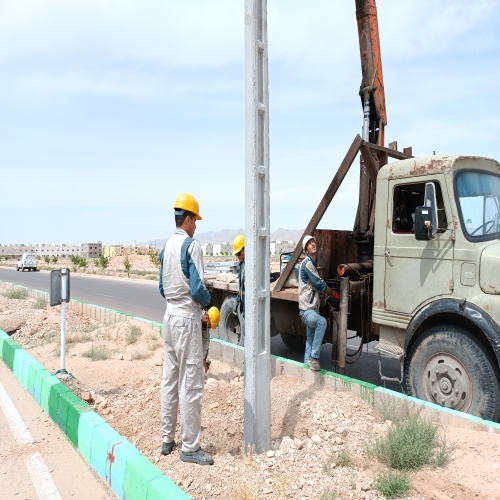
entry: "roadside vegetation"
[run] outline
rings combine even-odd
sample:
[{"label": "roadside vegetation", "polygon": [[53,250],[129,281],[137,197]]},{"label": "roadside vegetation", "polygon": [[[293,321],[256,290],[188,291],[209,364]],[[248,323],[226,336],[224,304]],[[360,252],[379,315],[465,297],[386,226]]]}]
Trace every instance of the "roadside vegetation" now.
[{"label": "roadside vegetation", "polygon": [[127,344],[132,344],[137,342],[142,333],[140,329],[136,326],[134,325],[130,325],[129,329],[126,334],[126,340]]},{"label": "roadside vegetation", "polygon": [[107,347],[103,345],[93,345],[90,349],[82,353],[83,356],[88,358],[92,361],[97,361],[106,360],[110,358],[112,354],[111,350]]},{"label": "roadside vegetation", "polygon": [[33,307],[35,309],[43,309],[47,306],[47,302],[44,298],[40,297],[34,302]]},{"label": "roadside vegetation", "polygon": [[11,299],[23,300],[27,298],[27,291],[24,289],[19,289],[15,290],[7,291],[3,294],[6,298]]},{"label": "roadside vegetation", "polygon": [[443,468],[447,466],[455,447],[447,444],[445,436],[440,431],[438,425],[420,416],[419,412],[411,411],[407,406],[395,413],[390,408],[384,407],[381,414],[389,426],[387,434],[383,437],[374,439],[368,442],[366,448],[367,454],[388,467],[387,471],[381,473],[378,477],[375,485],[379,492],[387,498],[398,498],[406,495],[411,488],[411,481],[410,474],[428,466]]}]

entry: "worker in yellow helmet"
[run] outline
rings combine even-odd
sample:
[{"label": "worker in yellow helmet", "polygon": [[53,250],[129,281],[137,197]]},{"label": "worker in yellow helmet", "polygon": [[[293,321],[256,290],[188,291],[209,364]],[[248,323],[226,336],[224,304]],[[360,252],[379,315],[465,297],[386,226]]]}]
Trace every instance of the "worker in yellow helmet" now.
[{"label": "worker in yellow helmet", "polygon": [[176,228],[172,236],[166,243],[160,254],[160,292],[166,300],[166,310],[163,323],[165,347],[161,395],[162,428],[163,440],[161,453],[169,456],[175,445],[175,436],[178,407],[180,402],[182,440],[181,461],[203,465],[209,465],[214,463],[213,457],[203,451],[199,443],[201,431],[201,410],[203,394],[203,364],[202,309],[210,305],[211,297],[203,283],[204,273],[202,251],[199,242],[193,239],[197,220],[201,220],[199,205],[195,197],[187,193],[183,193],[176,200],[173,206]]},{"label": "worker in yellow helmet", "polygon": [[245,307],[245,237],[242,235],[237,235],[233,242],[233,254],[238,258],[239,264],[239,290],[236,299],[236,303],[233,311],[235,315],[239,315],[241,328],[240,345],[244,346],[244,329]]},{"label": "worker in yellow helmet", "polygon": [[217,307],[213,306],[205,312],[203,312],[202,325],[203,356],[203,365],[206,374],[210,366],[210,360],[208,360],[209,347],[210,341],[210,329],[215,330],[219,324],[220,318],[220,313]]}]

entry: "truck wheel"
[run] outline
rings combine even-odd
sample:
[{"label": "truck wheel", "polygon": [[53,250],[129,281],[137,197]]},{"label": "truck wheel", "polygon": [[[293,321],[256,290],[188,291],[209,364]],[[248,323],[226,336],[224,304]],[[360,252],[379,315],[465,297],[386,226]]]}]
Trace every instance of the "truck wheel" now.
[{"label": "truck wheel", "polygon": [[244,336],[241,335],[241,331],[240,314],[235,314],[233,312],[236,302],[236,298],[233,296],[228,296],[224,301],[220,310],[220,320],[218,328],[220,339],[227,342],[238,345],[243,345],[244,341]]},{"label": "truck wheel", "polygon": [[469,413],[485,419],[497,421],[500,416],[500,378],[495,361],[480,341],[469,332],[459,327],[448,325],[432,327],[416,340],[409,352],[406,364],[405,373],[408,393],[416,397],[442,406]]},{"label": "truck wheel", "polygon": [[297,352],[305,352],[305,339],[296,335],[285,332],[280,332],[281,338],[286,347],[292,351]]},{"label": "truck wheel", "polygon": [[24,266],[21,268],[23,273],[25,270]]}]

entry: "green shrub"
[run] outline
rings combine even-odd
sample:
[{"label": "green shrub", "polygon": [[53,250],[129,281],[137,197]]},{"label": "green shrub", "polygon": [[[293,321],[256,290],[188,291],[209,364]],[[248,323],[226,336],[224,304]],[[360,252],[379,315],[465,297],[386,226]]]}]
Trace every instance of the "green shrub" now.
[{"label": "green shrub", "polygon": [[27,291],[24,289],[15,289],[17,290],[13,290],[5,292],[4,295],[6,298],[11,299],[23,300],[26,299],[27,295]]},{"label": "green shrub", "polygon": [[137,342],[138,339],[142,333],[140,329],[136,326],[134,325],[130,325],[128,332],[126,334],[126,340],[127,344],[131,344]]},{"label": "green shrub", "polygon": [[49,256],[46,256],[45,255],[44,260],[48,265],[50,262],[50,258]]},{"label": "green shrub", "polygon": [[55,264],[57,264],[58,260],[58,257],[57,256],[53,256],[52,258],[52,262]]},{"label": "green shrub", "polygon": [[399,472],[389,471],[378,475],[375,486],[378,491],[388,499],[393,499],[406,496],[411,487],[411,481],[407,474]]},{"label": "green shrub", "polygon": [[103,345],[92,346],[88,351],[85,351],[82,355],[91,359],[92,361],[105,360],[109,359],[111,356],[111,352],[109,348]]},{"label": "green shrub", "polygon": [[143,351],[137,350],[135,351],[133,351],[131,355],[132,360],[143,360],[148,358],[152,355],[151,354]]},{"label": "green shrub", "polygon": [[44,298],[40,297],[35,302],[33,306],[34,309],[43,309],[47,306],[47,302]]},{"label": "green shrub", "polygon": [[412,471],[417,470],[428,464],[432,463],[434,456],[434,449],[439,446],[438,435],[438,429],[437,425],[423,419],[417,415],[413,415],[404,420],[398,421],[390,428],[386,436],[382,438],[377,438],[370,446],[371,451],[378,459],[389,467],[402,471]]}]

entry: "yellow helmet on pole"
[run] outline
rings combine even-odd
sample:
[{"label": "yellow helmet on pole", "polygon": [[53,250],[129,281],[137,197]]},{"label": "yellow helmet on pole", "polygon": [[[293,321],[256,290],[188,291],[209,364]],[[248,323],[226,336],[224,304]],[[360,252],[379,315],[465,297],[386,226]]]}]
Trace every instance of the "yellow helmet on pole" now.
[{"label": "yellow helmet on pole", "polygon": [[233,243],[233,255],[237,255],[242,249],[245,245],[245,237],[242,235],[237,235],[234,240]]},{"label": "yellow helmet on pole", "polygon": [[214,331],[216,329],[220,321],[220,313],[218,308],[214,306],[208,310],[208,316],[210,321],[211,327]]},{"label": "yellow helmet on pole", "polygon": [[195,214],[197,220],[203,220],[199,213],[199,206],[198,202],[194,196],[188,193],[181,193],[175,201],[173,208],[177,210],[182,211],[186,210]]}]

